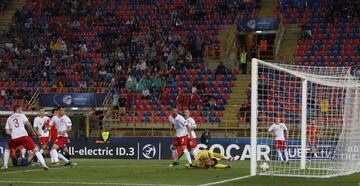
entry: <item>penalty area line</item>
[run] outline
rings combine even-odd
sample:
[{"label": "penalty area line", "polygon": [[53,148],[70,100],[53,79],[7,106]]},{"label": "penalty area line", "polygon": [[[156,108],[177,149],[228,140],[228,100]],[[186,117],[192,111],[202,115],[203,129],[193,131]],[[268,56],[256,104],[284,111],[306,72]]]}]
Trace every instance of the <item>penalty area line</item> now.
[{"label": "penalty area line", "polygon": [[248,178],[253,176],[249,175],[246,175],[248,176],[243,176],[230,179],[228,179],[220,181],[207,183],[198,185],[199,186],[208,186],[220,184],[224,183],[229,182],[235,181]]},{"label": "penalty area line", "polygon": [[7,183],[12,184],[10,183],[17,184],[15,183],[24,184],[58,184],[83,185],[118,185],[139,186],[184,186],[186,185],[182,185],[156,184],[148,184],[126,183],[108,182],[69,182],[64,182],[46,181],[10,181],[2,180],[4,181],[0,181],[0,183]]},{"label": "penalty area line", "polygon": [[[59,169],[77,168],[94,168],[105,167],[110,168],[125,167],[123,166],[130,167],[128,166],[135,167],[139,167],[142,165],[123,165],[105,166],[99,166],[101,165],[93,166],[80,166],[76,165],[78,166],[66,167],[54,167],[49,169],[49,171]],[[40,167],[37,169],[31,169],[19,170],[9,171],[5,171],[2,173],[8,174],[15,173],[19,173],[32,172],[45,171]],[[149,165],[156,166],[162,164],[146,164]]]}]

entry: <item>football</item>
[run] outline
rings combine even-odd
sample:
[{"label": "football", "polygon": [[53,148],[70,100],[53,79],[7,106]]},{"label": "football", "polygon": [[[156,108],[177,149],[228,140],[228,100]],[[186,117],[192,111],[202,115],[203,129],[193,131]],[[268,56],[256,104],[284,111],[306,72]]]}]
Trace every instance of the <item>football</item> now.
[{"label": "football", "polygon": [[263,171],[267,171],[269,169],[269,165],[265,162],[261,164],[260,167]]}]

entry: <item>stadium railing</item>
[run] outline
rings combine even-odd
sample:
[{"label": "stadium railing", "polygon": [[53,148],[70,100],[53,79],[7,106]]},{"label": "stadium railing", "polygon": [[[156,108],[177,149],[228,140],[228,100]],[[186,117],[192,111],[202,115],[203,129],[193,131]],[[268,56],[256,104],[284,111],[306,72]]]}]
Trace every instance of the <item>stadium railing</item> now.
[{"label": "stadium railing", "polygon": [[[173,134],[172,128],[169,124],[167,119],[169,115],[163,116],[156,116],[158,111],[147,111],[152,116],[148,116],[146,121],[143,120],[141,116],[126,116],[121,114],[117,111],[111,111],[98,116],[97,115],[96,121],[87,118],[86,130],[85,134],[89,135],[86,137],[97,137],[101,132],[104,129],[110,130],[113,136],[121,136],[125,134],[128,135],[139,136],[139,132],[142,133],[140,136],[172,136]],[[250,132],[250,126],[249,122],[250,116],[250,111],[240,111],[237,117],[227,117],[220,122],[210,122],[207,119],[205,122],[197,121],[197,130],[200,131],[206,129],[220,133],[225,136],[233,136],[233,133],[236,132],[237,137],[244,137],[249,136]],[[192,116],[197,120],[199,118],[196,116]],[[100,119],[102,116],[104,119]]]},{"label": "stadium railing", "polygon": [[283,21],[283,15],[280,15],[280,20],[278,28],[276,31],[275,44],[275,59],[279,58],[278,57],[278,55],[282,41],[283,37],[285,33],[285,27]]}]

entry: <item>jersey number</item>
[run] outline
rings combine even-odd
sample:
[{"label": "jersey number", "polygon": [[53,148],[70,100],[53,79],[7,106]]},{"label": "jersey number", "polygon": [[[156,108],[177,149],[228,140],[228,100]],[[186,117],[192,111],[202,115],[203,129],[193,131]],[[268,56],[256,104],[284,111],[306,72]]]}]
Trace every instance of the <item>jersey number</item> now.
[{"label": "jersey number", "polygon": [[14,119],[13,122],[16,124],[14,125],[17,129],[19,126],[18,119]]}]

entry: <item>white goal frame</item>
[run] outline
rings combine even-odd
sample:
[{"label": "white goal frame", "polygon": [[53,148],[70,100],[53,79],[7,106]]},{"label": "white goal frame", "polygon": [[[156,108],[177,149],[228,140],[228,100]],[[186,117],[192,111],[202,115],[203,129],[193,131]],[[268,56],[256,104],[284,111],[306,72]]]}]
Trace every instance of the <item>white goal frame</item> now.
[{"label": "white goal frame", "polygon": [[[307,105],[308,81],[328,86],[340,87],[345,88],[353,88],[360,89],[360,84],[353,81],[347,81],[350,77],[339,77],[328,75],[321,75],[292,70],[285,68],[280,65],[272,64],[258,59],[252,58],[251,79],[251,149],[250,172],[251,176],[259,175],[258,171],[257,158],[257,140],[258,112],[258,81],[259,75],[258,73],[259,65],[267,66],[273,69],[288,73],[302,79],[301,80],[301,84],[302,88],[301,93],[301,147],[301,152],[306,152],[307,144]],[[348,173],[343,172],[338,174],[323,175],[281,174],[272,174],[272,176],[311,177],[325,178],[330,177],[345,175]],[[301,153],[300,160],[299,169],[305,169],[307,164],[306,153]],[[358,97],[357,90],[355,94],[356,97],[355,101],[358,102],[357,95]],[[343,131],[345,127],[345,119],[343,119]],[[331,81],[324,81],[319,78],[325,79],[329,79]],[[357,78],[353,77],[354,78],[350,80],[355,80]],[[326,68],[332,68],[331,66]],[[355,173],[352,172],[348,174]],[[350,74],[350,68],[349,71]]]}]

